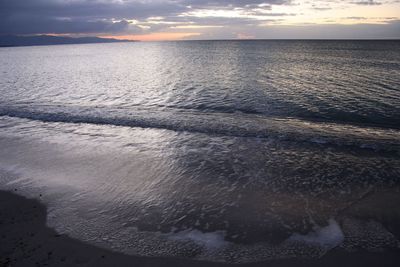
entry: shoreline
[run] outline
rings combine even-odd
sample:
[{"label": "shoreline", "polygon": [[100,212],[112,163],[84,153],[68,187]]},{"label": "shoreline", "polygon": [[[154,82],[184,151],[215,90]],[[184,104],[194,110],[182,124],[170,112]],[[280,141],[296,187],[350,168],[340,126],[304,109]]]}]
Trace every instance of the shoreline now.
[{"label": "shoreline", "polygon": [[243,264],[235,264],[212,262],[178,258],[133,256],[111,251],[91,245],[64,235],[60,235],[46,225],[47,210],[45,206],[36,199],[30,199],[5,191],[0,191],[0,266],[119,266],[192,266],[196,267],[207,266],[244,266],[248,267],[269,266],[301,266],[378,266],[399,266],[400,260],[400,250],[389,250],[382,252],[372,252],[362,251],[350,253],[339,249],[333,249],[321,258],[315,259],[285,259]]}]

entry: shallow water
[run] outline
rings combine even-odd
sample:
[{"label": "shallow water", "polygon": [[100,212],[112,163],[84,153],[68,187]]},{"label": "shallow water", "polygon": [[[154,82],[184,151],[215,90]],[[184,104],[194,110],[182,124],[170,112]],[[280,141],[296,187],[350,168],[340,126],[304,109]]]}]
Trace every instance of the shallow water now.
[{"label": "shallow water", "polygon": [[[386,207],[388,217],[395,218],[388,222],[379,214],[360,212],[366,204],[373,211],[386,206],[372,207],[367,200],[373,195],[396,203],[400,181],[400,82],[400,42],[379,41],[201,41],[185,42],[107,44],[12,48],[0,48],[0,149],[1,188],[19,188],[22,194],[36,196],[41,193],[42,199],[49,207],[48,224],[58,231],[91,243],[130,254],[179,256],[217,261],[244,262],[287,257],[317,257],[338,246],[348,249],[384,249],[398,246],[398,238],[392,228],[400,220],[399,211]],[[365,242],[364,234],[378,237]]]}]

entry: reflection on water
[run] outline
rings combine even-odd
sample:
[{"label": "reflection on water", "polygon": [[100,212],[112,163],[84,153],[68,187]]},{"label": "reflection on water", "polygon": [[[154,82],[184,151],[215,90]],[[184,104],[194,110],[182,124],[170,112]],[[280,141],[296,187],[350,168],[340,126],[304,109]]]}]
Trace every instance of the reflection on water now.
[{"label": "reflection on water", "polygon": [[379,250],[398,247],[400,214],[398,207],[400,167],[399,92],[400,63],[398,42],[206,42],[107,44],[76,46],[9,48],[1,49],[0,82],[0,188],[19,188],[18,192],[32,196],[43,194],[42,200],[49,206],[48,224],[58,231],[91,243],[130,254],[179,256],[217,261],[243,262],[292,257],[318,257],[337,246],[351,252],[358,249]]},{"label": "reflection on water", "polygon": [[122,107],[152,107],[155,112],[164,108],[192,109],[196,111],[210,111],[256,113],[277,116],[350,122],[360,122],[394,126],[399,125],[399,91],[400,47],[397,41],[364,42],[354,41],[313,42],[309,41],[230,41],[205,41],[201,42],[180,42],[78,45],[51,47],[1,48],[0,53],[2,78],[0,82],[1,104],[28,103],[32,106],[57,104],[60,108],[71,105],[91,108],[95,106]]},{"label": "reflection on water", "polygon": [[[367,196],[383,190],[395,192],[398,185],[399,169],[399,158],[391,153],[375,151],[363,148],[349,149],[318,144],[283,141],[272,138],[250,138],[175,132],[163,130],[90,125],[45,123],[19,119],[3,118],[1,123],[8,126],[2,130],[1,167],[16,174],[23,179],[4,185],[9,188],[21,185],[28,194],[33,189],[46,192],[45,201],[50,204],[49,223],[59,231],[90,242],[124,252],[148,255],[171,255],[233,261],[250,261],[268,258],[300,256],[317,256],[348,239],[342,231],[350,231],[347,235],[353,239],[348,246],[355,246],[359,243],[351,216],[345,214]],[[388,230],[382,226],[367,230],[378,236],[389,234]],[[397,242],[395,237],[391,235],[380,247],[391,246]],[[350,225],[343,230],[340,226],[344,221]],[[232,253],[243,256],[230,259]],[[259,252],[247,255],[247,250]]]}]

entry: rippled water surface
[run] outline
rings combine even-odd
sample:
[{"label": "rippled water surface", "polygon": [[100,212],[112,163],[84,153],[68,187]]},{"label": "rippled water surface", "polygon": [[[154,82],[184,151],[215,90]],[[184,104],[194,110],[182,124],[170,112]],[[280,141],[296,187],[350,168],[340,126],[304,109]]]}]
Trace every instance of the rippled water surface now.
[{"label": "rippled water surface", "polygon": [[318,257],[337,246],[347,250],[379,250],[399,247],[400,210],[395,205],[400,199],[400,41],[190,41],[184,42],[102,44],[9,48],[0,48],[0,187],[6,189],[19,188],[24,195],[36,196],[39,191],[49,208],[48,224],[60,232],[91,243],[128,254],[177,256],[216,261],[243,262],[292,257]]}]

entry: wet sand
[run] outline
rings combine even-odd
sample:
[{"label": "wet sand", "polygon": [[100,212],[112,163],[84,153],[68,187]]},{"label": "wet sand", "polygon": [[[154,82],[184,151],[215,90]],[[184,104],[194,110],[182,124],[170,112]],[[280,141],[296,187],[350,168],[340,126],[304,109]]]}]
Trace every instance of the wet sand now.
[{"label": "wet sand", "polygon": [[[46,226],[46,207],[37,200],[25,198],[10,192],[0,191],[0,266],[129,266],[202,266],[235,266],[232,264],[197,261],[188,259],[166,258],[154,258],[125,255],[90,245],[64,235],[59,235],[52,229]],[[320,259],[293,259],[279,260],[239,265],[243,266],[325,266],[400,266],[400,250],[389,250],[382,252],[373,252],[361,251],[350,253],[336,247]],[[361,206],[353,210],[346,211],[346,213],[356,213],[361,211],[365,208]]]}]

